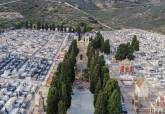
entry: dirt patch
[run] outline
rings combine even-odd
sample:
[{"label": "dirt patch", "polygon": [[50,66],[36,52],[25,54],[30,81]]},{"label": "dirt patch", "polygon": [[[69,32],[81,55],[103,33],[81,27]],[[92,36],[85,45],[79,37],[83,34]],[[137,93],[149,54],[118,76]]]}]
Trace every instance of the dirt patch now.
[{"label": "dirt patch", "polygon": [[20,13],[16,12],[0,12],[0,19],[22,19],[23,17]]}]

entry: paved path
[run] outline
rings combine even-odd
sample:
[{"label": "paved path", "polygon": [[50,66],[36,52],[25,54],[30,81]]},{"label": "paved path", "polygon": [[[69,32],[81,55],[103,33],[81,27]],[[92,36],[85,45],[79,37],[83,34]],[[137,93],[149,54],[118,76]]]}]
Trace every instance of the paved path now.
[{"label": "paved path", "polygon": [[72,95],[72,101],[71,106],[68,110],[67,114],[93,114],[94,110],[93,103],[94,97],[93,99],[93,94],[91,94],[91,93],[88,88],[87,90],[86,88],[82,90],[75,88],[73,90],[74,95]]},{"label": "paved path", "polygon": [[[67,114],[93,114],[94,112],[94,108],[93,104],[94,98],[93,94],[89,91],[88,86],[89,88],[89,83],[82,80],[77,80],[74,82],[73,93],[72,98],[71,107],[68,109]],[[86,54],[87,46],[86,46],[84,41],[79,41],[81,42],[78,42],[79,53],[77,57],[77,65],[82,65],[80,64],[86,65],[87,63],[87,59]],[[81,71],[84,68],[80,68],[76,74],[76,77],[80,76],[78,75],[82,76]],[[80,60],[80,56],[82,53],[83,58],[84,59]]]},{"label": "paved path", "polygon": [[128,114],[136,114],[135,109],[134,111],[134,106],[132,105],[131,100],[128,93],[131,92],[129,91],[133,89],[130,89],[130,90],[121,83],[121,81],[117,81],[119,82],[120,90],[124,99],[124,104],[125,102],[126,107],[128,110]]}]

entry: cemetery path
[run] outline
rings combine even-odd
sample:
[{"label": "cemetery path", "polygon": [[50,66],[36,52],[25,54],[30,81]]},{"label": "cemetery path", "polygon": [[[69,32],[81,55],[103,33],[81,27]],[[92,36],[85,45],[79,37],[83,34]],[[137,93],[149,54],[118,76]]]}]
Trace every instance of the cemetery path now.
[{"label": "cemetery path", "polygon": [[77,61],[76,66],[77,66],[76,75],[76,79],[73,85],[73,92],[71,106],[68,110],[67,114],[93,114],[94,112],[94,108],[93,104],[94,98],[93,94],[91,93],[89,89],[89,85],[90,85],[88,81],[84,81],[83,78],[83,72],[85,68],[86,70],[87,64],[87,58],[86,54],[87,48],[86,42],[82,41],[78,41],[78,43],[79,53],[77,57]]}]

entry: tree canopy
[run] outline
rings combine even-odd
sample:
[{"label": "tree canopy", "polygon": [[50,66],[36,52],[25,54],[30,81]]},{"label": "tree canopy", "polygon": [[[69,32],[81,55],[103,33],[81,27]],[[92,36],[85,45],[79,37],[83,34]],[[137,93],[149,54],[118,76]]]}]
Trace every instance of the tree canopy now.
[{"label": "tree canopy", "polygon": [[134,60],[134,53],[135,51],[139,51],[139,41],[137,39],[136,34],[133,38],[131,43],[127,42],[129,43],[126,43],[120,44],[118,48],[117,49],[116,55],[115,56],[116,60],[122,60],[126,59],[126,58],[130,60]]},{"label": "tree canopy", "polygon": [[[102,36],[101,33],[98,32],[96,35],[95,39],[90,42],[88,46],[87,52],[88,62],[88,71],[90,79],[90,90],[94,95],[94,102],[95,110],[94,114],[120,114],[120,91],[118,83],[116,80],[110,78],[109,71],[109,69],[105,64],[104,56],[102,54],[100,57],[99,53],[102,52],[108,54],[110,53],[110,49],[109,40],[104,41]],[[112,112],[109,111],[113,108],[114,108],[114,111]]]},{"label": "tree canopy", "polygon": [[53,78],[49,91],[47,99],[47,114],[66,114],[67,109],[70,107],[71,103],[71,102],[72,84],[75,78],[75,74],[74,69],[76,61],[76,57],[78,53],[77,43],[75,39],[73,42],[72,40],[71,46],[70,46],[68,51],[65,56],[63,62],[61,62],[58,66],[57,70]]}]

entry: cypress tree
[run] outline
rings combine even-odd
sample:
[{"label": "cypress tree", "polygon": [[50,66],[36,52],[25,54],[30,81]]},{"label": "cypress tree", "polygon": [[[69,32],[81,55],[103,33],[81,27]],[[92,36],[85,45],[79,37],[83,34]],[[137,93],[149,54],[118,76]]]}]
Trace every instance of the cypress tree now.
[{"label": "cypress tree", "polygon": [[47,114],[57,114],[58,108],[57,104],[58,102],[58,92],[56,88],[57,87],[51,87],[49,90],[47,101],[47,106],[48,104],[47,109]]},{"label": "cypress tree", "polygon": [[103,48],[105,54],[110,54],[110,47],[109,40],[105,40],[104,47],[103,46],[104,50]]},{"label": "cypress tree", "polygon": [[137,40],[137,36],[135,34],[132,40],[131,45],[134,51],[139,51],[139,41]]},{"label": "cypress tree", "polygon": [[102,92],[101,91],[98,95],[96,103],[95,111],[94,114],[107,114],[106,103],[106,99],[107,101],[105,94]]},{"label": "cypress tree", "polygon": [[66,114],[66,109],[65,104],[61,99],[58,104],[58,114]]},{"label": "cypress tree", "polygon": [[110,114],[120,114],[120,106],[121,108],[120,99],[120,95],[118,91],[116,90],[115,90],[111,93],[113,94],[109,97],[108,102],[108,108],[107,106],[108,112]]},{"label": "cypress tree", "polygon": [[94,71],[92,75],[91,73],[91,76],[90,89],[93,94],[95,91],[95,84],[97,84],[97,82],[101,75],[101,68],[99,64],[98,64],[94,67]]},{"label": "cypress tree", "polygon": [[37,22],[37,28],[38,30],[41,29],[41,23],[39,22]]},{"label": "cypress tree", "polygon": [[102,85],[100,80],[97,81],[99,82],[97,82],[95,91],[94,96],[94,107],[96,104],[97,96],[99,92],[102,88]]},{"label": "cypress tree", "polygon": [[62,62],[58,65],[57,70],[55,74],[55,76],[53,76],[53,80],[51,84],[51,86],[49,90],[47,104],[47,114],[66,114],[67,108],[70,106],[71,102],[72,83],[72,80],[74,80],[74,75],[75,75],[74,71],[74,67],[76,62],[76,57],[78,53],[77,43],[74,39],[74,41],[72,41],[71,46],[70,46],[68,51],[65,56],[63,62]]},{"label": "cypress tree", "polygon": [[27,20],[25,23],[25,28],[28,29],[29,29],[29,22]]}]

